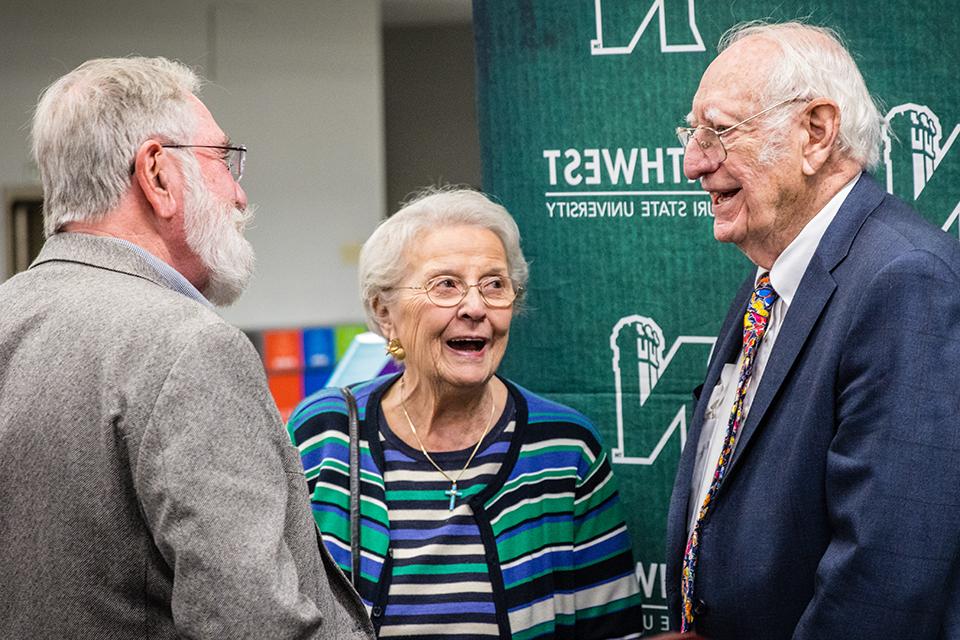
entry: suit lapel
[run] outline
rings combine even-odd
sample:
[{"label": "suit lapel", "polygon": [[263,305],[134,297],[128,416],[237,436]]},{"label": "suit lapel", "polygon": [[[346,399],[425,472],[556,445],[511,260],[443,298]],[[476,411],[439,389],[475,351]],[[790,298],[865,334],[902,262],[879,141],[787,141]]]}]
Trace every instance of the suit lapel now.
[{"label": "suit lapel", "polygon": [[755,394],[746,421],[738,435],[736,447],[727,472],[728,478],[742,456],[805,343],[813,327],[823,312],[836,286],[832,276],[822,267],[814,255],[808,267],[796,296],[787,313]]},{"label": "suit lapel", "polygon": [[738,437],[736,448],[728,469],[726,482],[748,449],[748,444],[761,427],[768,410],[775,399],[817,321],[837,287],[831,272],[846,258],[853,241],[867,217],[881,202],[885,194],[869,175],[863,174],[841,207],[825,233],[805,272],[793,301],[787,313],[768,361],[745,423]]}]

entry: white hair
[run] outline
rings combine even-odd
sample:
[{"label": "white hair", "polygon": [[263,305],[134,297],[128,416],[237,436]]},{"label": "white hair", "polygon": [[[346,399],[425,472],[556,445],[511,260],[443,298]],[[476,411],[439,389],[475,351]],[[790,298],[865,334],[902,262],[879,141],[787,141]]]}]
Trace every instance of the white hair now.
[{"label": "white hair", "polygon": [[502,241],[506,256],[509,276],[517,287],[526,288],[529,274],[528,265],[520,247],[520,234],[515,221],[503,206],[494,202],[478,191],[460,188],[426,188],[407,202],[392,216],[380,223],[362,247],[359,258],[359,285],[368,325],[375,333],[381,333],[373,305],[376,300],[401,283],[411,266],[406,260],[408,248],[427,230],[463,225],[479,227],[493,232]]},{"label": "white hair", "polygon": [[131,57],[89,60],[52,84],[42,93],[34,114],[32,130],[32,152],[39,168],[44,191],[45,233],[50,236],[69,221],[97,221],[117,205],[131,181],[131,168],[139,145],[155,135],[175,143],[189,140],[198,124],[188,97],[196,92],[202,81],[193,71],[180,63],[161,58]]},{"label": "white hair", "polygon": [[[764,106],[795,97],[806,99],[824,97],[835,101],[840,109],[840,128],[837,147],[839,152],[851,158],[867,169],[875,168],[879,162],[884,121],[876,103],[870,94],[856,64],[837,33],[830,28],[795,22],[774,24],[761,21],[751,21],[734,26],[723,35],[717,48],[721,52],[742,39],[753,36],[762,37],[778,46],[782,54],[771,66],[766,82],[759,88],[759,98]],[[782,125],[789,116],[788,112],[768,119],[768,129],[774,129]]]},{"label": "white hair", "polygon": [[187,150],[183,150],[181,164],[186,186],[184,201],[184,232],[187,245],[198,257],[208,272],[208,281],[202,292],[207,299],[216,306],[226,306],[232,304],[244,290],[253,273],[255,260],[253,248],[242,232],[253,217],[254,211],[252,205],[241,210],[228,201],[220,201],[203,180],[199,164],[195,156]]}]

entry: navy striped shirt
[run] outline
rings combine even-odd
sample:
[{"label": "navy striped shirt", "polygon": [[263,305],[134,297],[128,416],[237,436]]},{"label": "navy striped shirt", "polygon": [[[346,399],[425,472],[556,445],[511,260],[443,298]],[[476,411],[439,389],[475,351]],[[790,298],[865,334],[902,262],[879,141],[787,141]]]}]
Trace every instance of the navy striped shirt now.
[{"label": "navy striped shirt", "polygon": [[[457,640],[479,640],[499,637],[492,587],[479,528],[468,500],[486,487],[500,469],[515,426],[513,401],[508,394],[504,411],[494,428],[486,435],[479,451],[456,485],[460,493],[453,510],[449,510],[451,482],[442,476],[418,449],[409,446],[394,433],[381,412],[380,435],[386,464],[384,476],[390,521],[390,545],[392,556],[392,579],[379,637]],[[473,450],[473,446],[460,451],[430,453],[431,457],[452,479],[457,477]]]}]

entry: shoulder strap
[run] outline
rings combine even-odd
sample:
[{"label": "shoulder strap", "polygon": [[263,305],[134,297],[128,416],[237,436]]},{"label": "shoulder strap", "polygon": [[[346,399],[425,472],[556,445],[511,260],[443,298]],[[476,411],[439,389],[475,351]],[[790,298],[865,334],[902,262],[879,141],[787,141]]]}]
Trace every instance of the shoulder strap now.
[{"label": "shoulder strap", "polygon": [[348,410],[349,438],[349,480],[350,498],[349,521],[349,533],[351,548],[351,581],[355,589],[359,592],[360,578],[360,463],[359,440],[359,423],[357,403],[353,394],[348,387],[343,387],[341,391],[346,401]]}]

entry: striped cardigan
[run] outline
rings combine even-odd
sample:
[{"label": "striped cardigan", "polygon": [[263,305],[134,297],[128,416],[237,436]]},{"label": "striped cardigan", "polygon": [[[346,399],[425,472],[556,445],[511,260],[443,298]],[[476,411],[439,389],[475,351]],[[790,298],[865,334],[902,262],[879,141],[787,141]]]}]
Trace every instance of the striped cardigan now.
[{"label": "striped cardigan", "polygon": [[[512,395],[516,409],[516,428],[507,456],[493,483],[468,500],[477,518],[488,561],[501,639],[530,640],[537,638],[605,638],[639,637],[642,629],[641,604],[628,535],[608,457],[593,426],[582,414],[502,380]],[[350,572],[347,408],[338,389],[324,389],[301,402],[287,426],[293,443],[298,447],[311,495],[313,513],[326,547],[344,572]],[[385,495],[383,453],[377,433],[381,396],[396,376],[385,376],[353,387],[360,415],[361,487],[361,569],[360,594],[377,628],[389,590],[391,571],[390,524]]]}]

